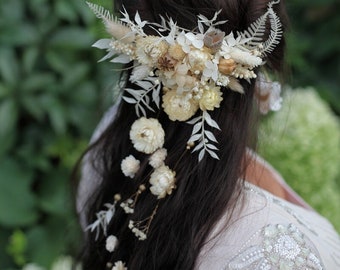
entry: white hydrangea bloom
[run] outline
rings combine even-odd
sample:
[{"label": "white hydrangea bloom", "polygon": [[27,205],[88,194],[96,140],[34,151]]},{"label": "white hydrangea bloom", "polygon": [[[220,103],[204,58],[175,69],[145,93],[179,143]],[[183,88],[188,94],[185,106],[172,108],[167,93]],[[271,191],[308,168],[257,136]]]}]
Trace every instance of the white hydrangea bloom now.
[{"label": "white hydrangea bloom", "polygon": [[124,175],[128,177],[133,178],[139,169],[140,167],[140,161],[135,158],[134,156],[130,155],[121,161],[121,169]]},{"label": "white hydrangea bloom", "polygon": [[175,187],[175,177],[176,173],[169,168],[168,166],[163,165],[157,168],[156,168],[154,172],[152,173],[149,181],[151,185],[150,189],[151,193],[155,195],[159,199],[164,198],[167,194],[170,195]]},{"label": "white hydrangea bloom", "polygon": [[108,238],[107,236],[106,243],[106,250],[110,252],[113,252],[117,246],[118,242],[118,240],[116,236],[112,235],[111,234]]},{"label": "white hydrangea bloom", "polygon": [[141,117],[135,121],[131,127],[130,134],[130,138],[133,144],[135,149],[139,151],[144,153],[149,154],[153,153],[157,149],[162,147],[164,143],[164,138],[165,134],[163,129],[161,125],[157,119],[151,118]]},{"label": "white hydrangea bloom", "polygon": [[151,156],[149,160],[149,164],[154,168],[157,168],[164,164],[164,161],[167,155],[167,150],[164,148],[160,148],[162,149],[158,149],[155,153],[154,152]]}]

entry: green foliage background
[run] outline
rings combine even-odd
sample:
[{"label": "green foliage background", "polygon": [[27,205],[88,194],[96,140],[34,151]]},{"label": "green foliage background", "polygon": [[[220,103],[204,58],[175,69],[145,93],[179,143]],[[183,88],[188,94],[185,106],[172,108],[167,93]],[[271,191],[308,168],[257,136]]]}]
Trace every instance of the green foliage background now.
[{"label": "green foliage background", "polygon": [[[0,269],[20,269],[29,262],[33,262],[48,269],[54,260],[62,254],[74,254],[77,250],[79,239],[79,229],[74,214],[71,192],[70,174],[77,159],[85,148],[93,129],[112,99],[112,90],[115,79],[112,65],[104,63],[95,64],[102,54],[90,46],[94,41],[104,35],[104,31],[82,0],[0,0]],[[287,0],[292,22],[292,31],[289,37],[289,63],[292,67],[292,84],[301,86],[314,85],[336,113],[340,114],[340,95],[338,90],[340,69],[339,53],[340,41],[338,37],[340,18],[335,12],[340,8],[337,0]],[[110,9],[111,1],[93,1]]]}]

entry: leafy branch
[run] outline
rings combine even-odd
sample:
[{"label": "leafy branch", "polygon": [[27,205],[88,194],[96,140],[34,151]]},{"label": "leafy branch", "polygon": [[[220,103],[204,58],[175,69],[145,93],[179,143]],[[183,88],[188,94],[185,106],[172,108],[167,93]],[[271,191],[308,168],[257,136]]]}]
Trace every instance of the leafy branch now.
[{"label": "leafy branch", "polygon": [[155,103],[158,108],[159,108],[160,103],[159,92],[160,94],[161,85],[158,80],[152,77],[148,77],[148,78],[142,81],[138,81],[135,83],[143,89],[138,90],[129,88],[124,89],[132,96],[130,97],[123,96],[123,98],[126,102],[131,104],[135,104],[135,108],[137,116],[140,117],[141,115],[146,116],[146,111],[144,107],[144,106],[151,111],[154,112],[154,111],[150,105],[150,98],[148,94],[152,91],[152,99]]},{"label": "leafy branch", "polygon": [[191,136],[187,142],[190,143],[199,142],[193,150],[192,152],[199,151],[198,159],[200,162],[203,158],[206,152],[212,157],[216,159],[220,159],[216,153],[219,149],[212,143],[218,143],[217,139],[213,133],[205,128],[205,124],[213,128],[220,130],[218,125],[211,117],[207,111],[203,111],[202,115],[193,119],[186,123],[194,125],[193,130]]}]

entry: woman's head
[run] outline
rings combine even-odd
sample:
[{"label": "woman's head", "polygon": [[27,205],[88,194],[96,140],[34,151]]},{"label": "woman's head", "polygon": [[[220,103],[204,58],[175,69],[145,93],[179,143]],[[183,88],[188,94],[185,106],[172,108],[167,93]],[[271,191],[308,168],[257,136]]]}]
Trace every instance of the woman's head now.
[{"label": "woman's head", "polygon": [[[104,204],[113,202],[115,194],[119,193],[123,201],[137,198],[133,213],[127,215],[121,207],[117,206],[115,216],[107,227],[108,233],[116,236],[119,240],[118,248],[112,253],[105,250],[105,236],[100,235],[98,241],[90,232],[86,238],[86,245],[84,251],[84,269],[104,269],[107,262],[113,263],[120,260],[126,262],[129,269],[192,269],[203,245],[213,227],[224,212],[232,209],[239,193],[243,169],[242,165],[246,146],[253,140],[253,101],[255,80],[239,80],[245,94],[223,88],[223,99],[217,108],[210,115],[217,123],[220,130],[209,127],[201,132],[211,132],[218,142],[218,160],[207,155],[198,163],[198,152],[192,153],[192,149],[187,149],[187,143],[192,133],[192,125],[185,122],[170,120],[168,114],[162,109],[147,112],[147,117],[157,119],[165,133],[164,146],[167,150],[166,165],[176,173],[176,188],[171,194],[160,200],[150,192],[139,192],[141,185],[149,185],[148,181],[154,170],[149,164],[149,155],[136,150],[130,140],[130,130],[137,117],[134,105],[127,102],[121,102],[115,119],[98,141],[89,151],[95,164],[101,164],[98,169],[102,184],[93,193],[88,203],[87,222],[92,223],[95,218],[95,213],[101,210]],[[245,1],[228,0],[224,1],[191,0],[171,1],[160,0],[148,1],[118,1],[118,9],[124,7],[133,19],[137,10],[143,20],[161,24],[161,17],[171,17],[179,26],[193,31],[197,29],[197,16],[200,14],[211,19],[216,12],[221,10],[216,21],[228,20],[225,24],[218,25],[219,29],[227,34],[245,30],[253,22],[267,11],[268,1],[251,0]],[[141,220],[150,217],[152,219],[146,241],[139,241],[129,228],[129,222]],[[267,64],[274,72],[282,68],[284,41],[282,40],[266,58]],[[121,170],[121,161],[130,154],[140,161],[140,167],[133,179],[126,177]],[[284,22],[284,13],[282,3],[273,7]],[[138,86],[127,79],[125,88],[136,90]],[[265,36],[271,34],[268,22]],[[155,34],[155,29],[149,28],[150,33]]]}]

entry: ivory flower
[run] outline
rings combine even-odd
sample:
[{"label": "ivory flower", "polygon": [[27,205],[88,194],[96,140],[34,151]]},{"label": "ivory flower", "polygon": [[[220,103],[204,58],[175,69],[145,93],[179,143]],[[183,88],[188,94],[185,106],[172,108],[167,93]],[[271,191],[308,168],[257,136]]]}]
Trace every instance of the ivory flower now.
[{"label": "ivory flower", "polygon": [[151,193],[155,195],[159,199],[160,199],[164,198],[167,194],[170,195],[175,187],[175,172],[171,170],[168,166],[163,165],[160,167],[156,168],[154,172],[152,173],[149,181],[151,185],[150,189]]},{"label": "ivory flower", "polygon": [[149,159],[149,163],[153,168],[157,168],[164,164],[164,161],[167,155],[167,150],[164,148],[160,148],[162,149],[159,149],[155,152],[153,153]]},{"label": "ivory flower", "polygon": [[113,252],[115,249],[118,243],[118,240],[116,236],[112,235],[110,235],[106,240],[106,250],[110,252]]},{"label": "ivory flower", "polygon": [[127,267],[125,267],[125,263],[124,263],[121,261],[117,261],[113,267],[112,270],[127,270]]},{"label": "ivory flower", "polygon": [[221,90],[220,92],[220,87],[216,86],[209,88],[204,90],[203,94],[200,100],[199,101],[199,106],[202,111],[210,110],[214,110],[214,108],[219,108],[220,106],[221,101],[223,100]]},{"label": "ivory flower", "polygon": [[203,71],[205,68],[205,64],[209,59],[210,61],[210,55],[207,51],[195,49],[189,52],[188,57],[189,63],[191,68],[189,69],[195,72],[196,71]]},{"label": "ivory flower", "polygon": [[176,44],[170,45],[168,52],[171,57],[175,59],[181,61],[179,60],[183,60],[183,59],[186,55],[186,54],[183,50],[181,45],[177,43]]},{"label": "ivory flower", "polygon": [[130,134],[130,138],[133,144],[135,149],[139,151],[144,153],[149,154],[153,153],[157,149],[162,147],[164,143],[164,138],[165,134],[163,129],[161,125],[157,119],[141,117],[135,121],[131,127]]},{"label": "ivory flower", "polygon": [[198,109],[198,105],[192,98],[188,98],[187,95],[181,94],[177,94],[176,90],[171,90],[166,92],[163,96],[163,102],[162,106],[169,117],[170,120],[174,121],[178,120],[179,121],[185,121],[192,117],[196,112]]},{"label": "ivory flower", "polygon": [[135,158],[134,156],[130,155],[121,161],[121,169],[124,175],[128,177],[133,178],[139,169],[140,167],[140,161]]},{"label": "ivory flower", "polygon": [[136,48],[137,48],[136,52],[138,61],[141,63],[145,65],[155,65],[158,61],[159,57],[160,57],[166,53],[167,53],[168,48],[168,44],[164,41],[159,38],[161,37],[152,36],[148,36],[146,37],[137,39],[136,44]]}]

